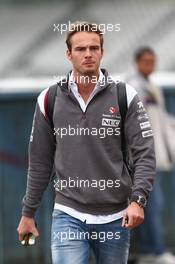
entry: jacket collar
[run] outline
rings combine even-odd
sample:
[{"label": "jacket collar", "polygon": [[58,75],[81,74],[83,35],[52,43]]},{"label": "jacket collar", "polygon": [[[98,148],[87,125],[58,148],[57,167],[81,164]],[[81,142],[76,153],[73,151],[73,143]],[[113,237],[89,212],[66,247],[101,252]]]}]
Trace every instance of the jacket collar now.
[{"label": "jacket collar", "polygon": [[[101,89],[102,90],[106,88],[112,83],[114,83],[114,82],[110,76],[109,76],[107,71],[104,69],[100,69],[101,73],[101,76],[99,76],[98,84]],[[61,88],[61,90],[67,93],[70,93],[70,89],[67,87],[69,87],[69,83],[71,79],[70,79],[72,72],[71,70],[64,79],[57,83],[60,88]]]}]

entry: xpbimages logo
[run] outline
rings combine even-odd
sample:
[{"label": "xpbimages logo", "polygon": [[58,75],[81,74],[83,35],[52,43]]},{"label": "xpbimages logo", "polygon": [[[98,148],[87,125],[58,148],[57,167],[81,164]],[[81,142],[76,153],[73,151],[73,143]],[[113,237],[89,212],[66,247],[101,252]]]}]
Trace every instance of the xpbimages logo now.
[{"label": "xpbimages logo", "polygon": [[[101,32],[101,34],[105,34],[107,32],[119,32],[120,30],[120,23],[114,24],[110,23],[104,24],[106,23],[101,23],[97,25],[98,24],[92,23],[92,27],[91,28],[92,32],[95,31],[93,32],[97,31],[97,27]],[[77,26],[75,23],[75,25],[70,21],[66,22],[68,23],[62,23],[58,24],[54,23],[53,26],[53,31],[56,32],[60,32],[58,33],[62,34],[68,31],[74,31],[76,26]],[[87,27],[89,26],[90,27],[88,24],[84,23],[78,27],[81,27],[81,31],[87,31]]]},{"label": "xpbimages logo", "polygon": [[[106,84],[111,84],[115,83],[116,84],[120,82],[121,76],[119,75],[114,78],[113,78],[110,76],[104,76],[103,78],[99,79],[99,77],[95,75],[90,76],[86,75],[81,75],[74,73],[74,75],[72,75],[72,72],[67,75],[53,75],[54,82],[60,82],[61,85],[63,85],[69,82],[70,85],[77,83],[84,84],[97,84],[97,83],[102,86],[103,86]],[[115,109],[111,109],[112,112]]]},{"label": "xpbimages logo", "polygon": [[106,231],[97,232],[95,231],[87,232],[76,230],[78,231],[73,231],[69,229],[67,231],[53,232],[53,240],[58,240],[62,243],[64,243],[64,241],[77,240],[99,240],[100,243],[104,243],[107,240],[113,240],[111,239],[119,240],[121,236],[119,231],[114,232],[110,231],[106,232]]},{"label": "xpbimages logo", "polygon": [[68,179],[55,179],[54,182],[54,186],[57,191],[61,191],[66,188],[87,188],[99,189],[101,191],[108,189],[115,188],[120,188],[120,180],[118,179],[113,180],[111,179],[106,179],[108,180],[102,179],[98,180],[94,179],[81,179],[78,177],[74,178],[68,177]]},{"label": "xpbimages logo", "polygon": [[56,128],[54,128],[54,135],[61,138],[62,139],[67,136],[96,136],[102,139],[106,137],[107,136],[119,136],[120,134],[120,127],[118,127],[120,120],[110,119],[103,118],[102,120],[102,124],[104,127],[97,128],[93,127],[91,128],[85,127],[79,127],[79,125],[78,125],[75,127],[68,125],[68,127]]}]

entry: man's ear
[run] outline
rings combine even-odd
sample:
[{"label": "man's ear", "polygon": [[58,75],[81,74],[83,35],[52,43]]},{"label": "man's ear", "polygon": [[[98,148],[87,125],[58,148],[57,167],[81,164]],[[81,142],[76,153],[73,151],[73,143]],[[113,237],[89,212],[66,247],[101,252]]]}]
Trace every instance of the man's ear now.
[{"label": "man's ear", "polygon": [[66,55],[69,60],[71,61],[72,58],[71,53],[71,52],[68,48],[66,51]]},{"label": "man's ear", "polygon": [[104,53],[104,49],[102,47],[101,52],[101,58],[102,58]]}]

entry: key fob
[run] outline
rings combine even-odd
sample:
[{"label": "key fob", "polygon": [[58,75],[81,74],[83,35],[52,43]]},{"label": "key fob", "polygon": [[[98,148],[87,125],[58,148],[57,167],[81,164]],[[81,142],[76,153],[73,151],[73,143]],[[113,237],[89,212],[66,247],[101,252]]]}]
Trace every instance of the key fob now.
[{"label": "key fob", "polygon": [[36,244],[35,243],[35,238],[33,234],[31,233],[24,235],[24,237],[22,241],[21,242],[22,245],[27,247],[28,246]]}]

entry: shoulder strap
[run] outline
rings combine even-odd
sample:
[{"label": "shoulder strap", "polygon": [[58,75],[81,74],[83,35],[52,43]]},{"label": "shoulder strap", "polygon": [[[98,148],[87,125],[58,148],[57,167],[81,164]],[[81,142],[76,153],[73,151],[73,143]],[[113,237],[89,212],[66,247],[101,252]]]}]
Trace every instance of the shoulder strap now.
[{"label": "shoulder strap", "polygon": [[54,108],[55,104],[55,101],[57,93],[57,89],[59,88],[62,89],[60,88],[64,88],[68,85],[67,84],[65,81],[66,79],[61,80],[63,81],[58,82],[55,84],[49,87],[46,101],[46,111],[48,119],[48,120],[50,123],[52,130],[54,130],[53,117]]},{"label": "shoulder strap", "polygon": [[[57,92],[58,84],[57,82],[55,85],[49,87],[46,101],[46,111],[49,123],[50,123],[52,130],[54,130],[53,117],[54,108],[56,96]],[[53,166],[50,178],[50,182],[53,182],[56,176],[55,167],[54,163]],[[56,144],[56,137],[54,137],[55,141]]]},{"label": "shoulder strap", "polygon": [[127,102],[126,87],[125,83],[121,82],[119,82],[118,84],[117,82],[118,94],[118,99],[119,109],[121,117],[121,147],[123,154],[124,161],[126,162],[126,144],[124,128],[125,119],[127,111]]},{"label": "shoulder strap", "polygon": [[46,110],[48,118],[49,121],[52,129],[54,129],[53,118],[53,114],[54,110],[55,100],[57,92],[58,84],[56,84],[50,87],[49,88],[47,98],[46,106]]},{"label": "shoulder strap", "polygon": [[118,97],[120,112],[122,118],[122,122],[124,122],[126,116],[127,110],[127,102],[126,87],[125,83],[121,82],[120,82],[117,84],[118,88]]}]

